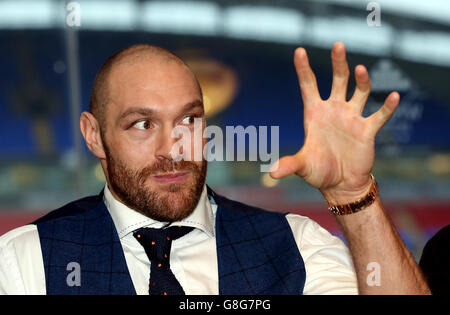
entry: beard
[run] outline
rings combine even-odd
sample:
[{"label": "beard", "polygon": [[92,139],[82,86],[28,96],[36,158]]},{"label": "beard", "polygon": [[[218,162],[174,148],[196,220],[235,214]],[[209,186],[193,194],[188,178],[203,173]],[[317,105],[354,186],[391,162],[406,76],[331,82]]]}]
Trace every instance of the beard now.
[{"label": "beard", "polygon": [[[149,166],[139,169],[134,169],[130,167],[124,162],[113,156],[108,148],[104,145],[106,156],[108,178],[112,189],[126,206],[152,219],[163,222],[170,222],[179,221],[187,217],[193,212],[197,205],[202,194],[207,172],[207,161],[203,159],[200,164],[188,161],[160,160]],[[177,184],[156,184],[154,189],[149,188],[146,183],[151,176],[173,171],[188,172],[185,182]]]}]

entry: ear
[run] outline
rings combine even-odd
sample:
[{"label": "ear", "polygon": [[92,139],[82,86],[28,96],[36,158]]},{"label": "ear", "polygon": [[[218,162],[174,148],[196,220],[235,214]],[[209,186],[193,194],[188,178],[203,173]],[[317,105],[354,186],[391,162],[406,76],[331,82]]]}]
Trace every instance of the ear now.
[{"label": "ear", "polygon": [[102,159],[106,159],[106,156],[101,136],[99,124],[97,120],[91,113],[87,112],[83,112],[80,117],[80,128],[83,136],[85,140],[86,144],[89,149],[97,158]]}]

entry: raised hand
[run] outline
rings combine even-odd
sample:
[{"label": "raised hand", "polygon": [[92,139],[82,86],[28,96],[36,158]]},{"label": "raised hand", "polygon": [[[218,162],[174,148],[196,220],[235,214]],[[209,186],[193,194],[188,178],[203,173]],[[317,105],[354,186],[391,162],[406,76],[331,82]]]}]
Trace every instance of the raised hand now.
[{"label": "raised hand", "polygon": [[393,92],[387,97],[383,106],[376,112],[366,118],[361,115],[371,90],[369,75],[365,67],[359,64],[355,69],[356,88],[350,101],[346,100],[348,80],[350,74],[346,58],[345,47],[343,43],[336,43],[333,47],[331,55],[333,71],[332,91],[328,100],[321,100],[315,76],[309,64],[307,54],[304,48],[295,49],[294,62],[300,86],[304,107],[304,119],[305,141],[301,149],[294,155],[282,157],[272,168],[271,176],[275,178],[281,178],[295,173],[302,178],[309,184],[319,189],[327,200],[335,203],[350,202],[366,193],[371,184],[370,173],[373,166],[375,153],[375,136],[382,126],[391,118],[401,98],[397,92]]}]

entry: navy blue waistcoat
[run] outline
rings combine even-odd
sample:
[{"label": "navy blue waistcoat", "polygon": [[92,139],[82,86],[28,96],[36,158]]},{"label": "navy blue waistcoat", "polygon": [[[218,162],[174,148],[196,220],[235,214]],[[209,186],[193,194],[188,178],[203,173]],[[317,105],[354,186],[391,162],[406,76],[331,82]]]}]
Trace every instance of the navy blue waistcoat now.
[{"label": "navy blue waistcoat", "polygon": [[[68,204],[35,221],[39,233],[44,265],[47,294],[136,294],[128,269],[121,244],[112,219],[103,201],[103,193],[97,196],[87,197]],[[218,206],[215,226],[217,249],[219,288],[219,294],[252,294],[302,294],[305,281],[305,270],[303,261],[290,228],[284,214],[264,210],[233,201],[217,194],[208,188],[208,193]],[[80,284],[67,281],[73,270],[73,262],[80,266]]]}]

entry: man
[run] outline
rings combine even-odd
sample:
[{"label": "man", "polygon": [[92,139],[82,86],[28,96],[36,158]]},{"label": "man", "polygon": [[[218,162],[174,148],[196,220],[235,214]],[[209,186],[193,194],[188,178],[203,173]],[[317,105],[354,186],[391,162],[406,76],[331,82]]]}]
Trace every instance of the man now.
[{"label": "man", "polygon": [[450,255],[449,251],[450,245],[450,224],[449,224],[439,230],[432,238],[428,240],[424,247],[419,263],[431,291],[433,295],[450,295],[450,271],[447,269],[450,264]]},{"label": "man", "polygon": [[[94,82],[89,112],[81,113],[80,127],[88,148],[100,161],[108,181],[101,194],[73,202],[28,225],[9,232],[0,239],[0,292],[24,294],[300,294],[428,294],[429,290],[418,267],[384,212],[375,181],[370,172],[374,161],[374,141],[376,133],[392,115],[399,102],[399,93],[391,93],[379,111],[366,118],[360,116],[370,91],[369,77],[364,65],[355,68],[356,88],[353,96],[347,103],[346,96],[349,74],[344,45],[338,42],[332,49],[333,81],[330,98],[322,101],[305,50],[299,47],[295,52],[294,61],[300,85],[304,107],[305,143],[297,154],[281,158],[271,169],[271,176],[278,179],[295,173],[321,192],[335,214],[350,247],[351,255],[342,242],[306,217],[270,212],[229,200],[217,194],[205,185],[206,161],[192,159],[196,130],[195,119],[205,120],[200,87],[191,71],[178,57],[161,48],[148,45],[136,45],[115,54],[102,66]],[[190,130],[188,138],[173,137],[173,131],[177,126]],[[180,151],[173,152],[177,141],[185,141]]]}]

